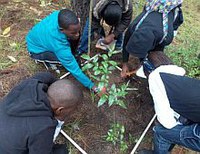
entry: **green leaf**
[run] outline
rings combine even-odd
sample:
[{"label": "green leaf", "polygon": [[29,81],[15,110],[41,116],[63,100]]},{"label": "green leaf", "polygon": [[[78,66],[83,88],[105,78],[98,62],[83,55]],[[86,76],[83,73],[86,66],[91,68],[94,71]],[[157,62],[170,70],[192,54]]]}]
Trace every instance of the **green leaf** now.
[{"label": "green leaf", "polygon": [[102,75],[101,80],[102,81],[107,81],[106,77],[108,77],[106,75]]},{"label": "green leaf", "polygon": [[96,70],[94,73],[94,75],[98,75],[102,72],[100,70]]},{"label": "green leaf", "polygon": [[94,58],[93,62],[96,63],[98,61],[99,57],[98,56]]},{"label": "green leaf", "polygon": [[117,103],[118,105],[125,109],[127,109],[127,108],[123,101],[122,100],[118,100]]},{"label": "green leaf", "polygon": [[109,95],[109,99],[108,102],[109,106],[113,105],[113,103],[115,100],[115,96],[113,95]]},{"label": "green leaf", "polygon": [[102,64],[106,70],[108,67],[108,62],[107,64],[104,60],[104,62],[102,62]]},{"label": "green leaf", "polygon": [[86,60],[90,60],[91,59],[89,55],[85,54],[84,54],[80,56],[82,57],[81,58],[85,59]]},{"label": "green leaf", "polygon": [[110,66],[109,65],[108,70],[112,71],[116,69],[114,66]]},{"label": "green leaf", "polygon": [[103,66],[100,66],[99,69],[104,70]]},{"label": "green leaf", "polygon": [[125,127],[123,125],[121,128],[121,133],[124,133],[125,131]]},{"label": "green leaf", "polygon": [[108,56],[105,54],[103,54],[102,57],[104,60],[108,60]]},{"label": "green leaf", "polygon": [[115,91],[116,87],[116,85],[114,84],[112,84],[111,89],[113,91]]},{"label": "green leaf", "polygon": [[98,102],[98,107],[102,106],[107,100],[107,98],[105,94],[104,95],[103,94]]},{"label": "green leaf", "polygon": [[90,75],[92,78],[98,81],[100,81],[100,78],[97,77],[93,75]]},{"label": "green leaf", "polygon": [[111,57],[113,53],[114,52],[108,52],[108,57]]},{"label": "green leaf", "polygon": [[124,91],[127,89],[127,85],[123,84],[121,87],[121,90]]},{"label": "green leaf", "polygon": [[117,66],[117,62],[113,61],[109,61],[110,64],[114,66]]},{"label": "green leaf", "polygon": [[94,65],[90,63],[87,64],[82,67],[82,70],[84,71],[93,67]]},{"label": "green leaf", "polygon": [[105,86],[105,83],[103,82],[99,82],[98,84],[98,88],[101,89]]},{"label": "green leaf", "polygon": [[96,67],[93,67],[93,71],[95,71],[99,69],[98,66],[94,66]]}]

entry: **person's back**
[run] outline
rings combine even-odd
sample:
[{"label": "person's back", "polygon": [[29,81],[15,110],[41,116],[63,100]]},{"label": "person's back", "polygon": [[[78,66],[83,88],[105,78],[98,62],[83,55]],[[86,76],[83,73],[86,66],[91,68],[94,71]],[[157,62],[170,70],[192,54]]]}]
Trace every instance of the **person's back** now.
[{"label": "person's back", "polygon": [[58,15],[60,11],[56,11],[51,14],[35,25],[29,32],[26,38],[27,43],[27,47],[29,52],[38,53],[46,51],[57,52],[61,49],[63,45],[70,46],[66,35],[60,31],[58,23]]},{"label": "person's back", "polygon": [[7,96],[5,96],[0,104],[0,138],[1,142],[0,147],[0,153],[5,154],[49,154],[58,150],[66,151],[66,147],[62,147],[62,149],[54,149],[54,141],[57,135],[55,132],[58,121],[64,121],[70,114],[73,111],[77,108],[79,103],[81,103],[83,95],[79,88],[77,88],[74,84],[67,80],[60,80],[56,81],[55,77],[49,73],[39,73],[34,76],[21,82],[18,86],[14,87]]},{"label": "person's back", "polygon": [[[55,80],[49,73],[46,77],[46,84],[42,83],[38,77],[36,76],[32,78],[26,80],[22,82],[17,86],[4,98],[0,104],[0,138],[1,142],[0,147],[0,153],[17,154],[26,154],[30,152],[41,153],[50,153],[52,149],[50,148],[53,144],[53,136],[54,132],[57,122],[53,117],[53,113],[52,113],[49,101],[47,98],[46,93],[49,84],[55,81]],[[42,139],[44,136],[46,140],[43,144]]]},{"label": "person's back", "polygon": [[[193,122],[198,123],[200,122],[200,93],[199,94],[200,86],[200,80],[192,78],[185,76],[185,71],[183,68],[173,64],[169,58],[162,52],[155,51],[149,53],[147,62],[143,63],[143,66],[145,74],[148,78],[149,88],[151,94],[154,101],[154,105],[155,111],[157,115],[158,121],[165,127],[169,129],[179,124],[180,121],[176,120],[181,116]],[[148,69],[147,63],[151,64],[155,68],[149,71]]]},{"label": "person's back", "polygon": [[[167,21],[164,25],[164,14],[160,12],[155,10],[148,11],[147,7],[145,5],[143,12],[138,16],[136,18],[130,25],[126,32],[124,40],[123,50],[123,64],[121,76],[126,78],[126,72],[128,72],[128,66],[127,66],[129,58],[129,54],[131,54],[140,59],[141,62],[146,56],[147,56],[149,52],[154,51],[164,51],[165,46],[169,45],[172,41],[174,37],[174,33],[183,22],[182,9],[181,11],[180,5],[176,6],[175,4],[174,8],[167,13]],[[167,31],[166,29],[167,26]]]},{"label": "person's back", "polygon": [[181,67],[174,65],[170,59],[162,52],[155,51],[150,53],[143,63],[144,73],[148,79],[149,86],[149,90],[152,96],[154,104],[155,113],[157,117],[158,121],[153,129],[154,133],[154,150],[142,150],[137,153],[142,154],[165,154],[170,153],[173,148],[175,144],[181,145],[188,148],[196,151],[200,151],[200,139],[199,141],[200,128],[199,124],[200,120],[200,84],[200,80],[192,78],[185,76],[185,70]]}]

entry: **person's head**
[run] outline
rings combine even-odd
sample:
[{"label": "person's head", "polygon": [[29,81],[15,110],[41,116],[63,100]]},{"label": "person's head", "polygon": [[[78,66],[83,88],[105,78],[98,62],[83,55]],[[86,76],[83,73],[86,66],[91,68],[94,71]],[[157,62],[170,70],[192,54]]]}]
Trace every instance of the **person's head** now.
[{"label": "person's head", "polygon": [[[169,57],[162,51],[153,51],[148,54],[147,59],[148,59],[146,65],[145,62],[143,64],[144,72],[147,77],[148,77],[151,72],[152,71],[158,67],[162,65],[173,65],[173,63]],[[148,68],[149,66],[150,68],[150,69]]]},{"label": "person's head", "polygon": [[50,104],[54,113],[54,115],[57,119],[62,120],[62,121],[74,111],[82,101],[83,97],[83,94],[81,90],[74,84],[70,81],[65,79],[63,79],[55,82],[49,86],[47,94],[50,102]]},{"label": "person's head", "polygon": [[118,3],[116,2],[111,2],[111,4],[110,2],[102,12],[102,18],[105,20],[106,24],[110,25],[111,26],[115,26],[121,21],[122,15],[122,9]]},{"label": "person's head", "polygon": [[58,22],[61,32],[62,32],[68,36],[66,37],[68,37],[73,40],[77,40],[79,37],[80,28],[80,24],[78,19],[75,13],[68,9],[63,9],[62,11],[61,9],[58,15]]}]

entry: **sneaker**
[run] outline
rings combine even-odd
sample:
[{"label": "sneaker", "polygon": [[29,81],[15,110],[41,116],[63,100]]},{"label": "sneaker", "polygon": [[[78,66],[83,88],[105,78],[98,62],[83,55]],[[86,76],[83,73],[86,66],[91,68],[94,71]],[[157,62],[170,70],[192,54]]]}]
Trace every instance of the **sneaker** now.
[{"label": "sneaker", "polygon": [[51,69],[53,70],[58,74],[60,74],[60,70],[57,68],[56,64],[53,64],[49,63]]},{"label": "sneaker", "polygon": [[112,51],[116,48],[115,47],[116,40],[115,39],[112,43],[108,44],[108,45],[103,43],[103,40],[105,39],[101,38],[97,41],[97,42],[95,46],[96,48],[107,51],[108,52]]},{"label": "sneaker", "polygon": [[103,50],[107,50],[108,48],[108,46],[107,45],[103,43],[103,39],[101,37],[97,42],[95,46],[97,48]]}]

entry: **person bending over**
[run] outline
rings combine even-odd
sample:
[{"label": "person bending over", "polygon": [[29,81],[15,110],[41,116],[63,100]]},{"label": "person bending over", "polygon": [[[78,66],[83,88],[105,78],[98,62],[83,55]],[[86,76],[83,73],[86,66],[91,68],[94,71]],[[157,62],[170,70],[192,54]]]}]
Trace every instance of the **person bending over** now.
[{"label": "person bending over", "polygon": [[77,45],[79,44],[75,41],[79,39],[80,24],[78,19],[76,15],[71,10],[67,9],[62,9],[64,10],[55,11],[46,17],[32,28],[29,32],[26,37],[27,47],[28,52],[31,58],[35,60],[43,62],[48,65],[55,67],[53,64],[57,64],[58,63],[64,66],[66,70],[67,70],[80,82],[86,87],[93,90],[93,91],[97,91],[97,89],[93,82],[83,73],[78,64],[74,55],[76,50],[75,48],[75,44]]},{"label": "person bending over", "polygon": [[182,0],[163,0],[165,1],[159,0],[146,0],[146,4],[145,5],[142,13],[135,18],[135,20],[131,23],[126,32],[124,42],[123,49],[122,54],[123,52],[123,61],[122,68],[121,77],[126,77],[129,70],[128,66],[129,54],[131,54],[140,59],[141,62],[146,56],[147,56],[149,52],[154,51],[164,51],[164,48],[171,43],[178,28],[183,22],[183,17],[181,8]]},{"label": "person bending over", "polygon": [[81,104],[83,97],[82,91],[78,87],[68,80],[64,79],[62,80],[58,80],[50,73],[39,73],[23,81],[16,86],[4,97],[0,103],[0,138],[1,142],[0,147],[0,153],[3,154],[64,154],[68,153],[65,145],[53,144],[61,128],[61,126],[64,122]]},{"label": "person bending over", "polygon": [[166,154],[170,152],[173,148],[175,144],[181,145],[188,148],[196,151],[200,151],[200,113],[200,80],[192,78],[185,76],[185,71],[183,68],[173,64],[169,58],[161,51],[154,51],[149,54],[142,64],[143,64],[144,72],[148,79],[149,87],[150,92],[153,99],[155,112],[156,113],[159,124],[155,125],[153,129],[154,133],[154,150],[144,150],[140,151],[140,154],[148,154],[152,153],[157,154]]}]

